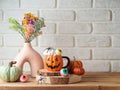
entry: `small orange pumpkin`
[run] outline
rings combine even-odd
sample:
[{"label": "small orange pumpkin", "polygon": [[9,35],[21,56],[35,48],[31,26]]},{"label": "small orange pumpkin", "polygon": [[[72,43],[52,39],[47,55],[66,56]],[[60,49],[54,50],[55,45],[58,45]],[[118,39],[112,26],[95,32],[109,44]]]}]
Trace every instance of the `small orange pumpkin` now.
[{"label": "small orange pumpkin", "polygon": [[79,59],[79,61],[75,59],[75,56],[73,61],[70,61],[70,63],[68,67],[68,69],[69,73],[73,74],[74,67],[75,68],[79,68],[77,67],[82,68],[83,66],[82,60],[81,62]]},{"label": "small orange pumpkin", "polygon": [[79,75],[83,75],[85,72],[84,68],[76,67],[75,67],[73,71],[74,74]]},{"label": "small orange pumpkin", "polygon": [[46,55],[44,63],[45,69],[47,69],[49,71],[60,71],[62,69],[63,63],[62,57],[59,55]]}]

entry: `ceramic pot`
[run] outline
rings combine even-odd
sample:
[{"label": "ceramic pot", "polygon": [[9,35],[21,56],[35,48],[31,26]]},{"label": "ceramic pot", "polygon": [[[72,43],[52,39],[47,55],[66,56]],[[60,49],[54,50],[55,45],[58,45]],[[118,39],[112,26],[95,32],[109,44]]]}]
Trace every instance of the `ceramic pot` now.
[{"label": "ceramic pot", "polygon": [[30,64],[31,74],[34,78],[35,77],[37,73],[37,72],[39,69],[43,69],[44,65],[43,67],[44,63],[43,65],[43,60],[39,53],[34,50],[31,45],[31,43],[24,43],[24,46],[23,47],[17,56],[16,55],[15,61],[17,61],[16,66],[20,67],[22,71],[23,69],[24,63],[27,62]]}]

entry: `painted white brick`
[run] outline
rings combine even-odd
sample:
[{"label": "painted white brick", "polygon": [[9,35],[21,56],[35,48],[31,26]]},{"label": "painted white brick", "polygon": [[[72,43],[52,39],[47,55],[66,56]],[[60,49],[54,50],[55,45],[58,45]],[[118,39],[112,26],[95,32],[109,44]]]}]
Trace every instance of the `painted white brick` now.
[{"label": "painted white brick", "polygon": [[5,47],[1,47],[0,50],[0,59],[9,59],[13,60],[16,55],[17,55],[18,51],[18,49],[14,47],[13,48]]},{"label": "painted white brick", "polygon": [[39,45],[42,46],[48,46],[49,48],[49,46],[53,47],[54,46],[58,46],[69,47],[73,46],[73,37],[71,36],[56,36],[50,35],[52,36],[43,36],[39,38]]},{"label": "painted white brick", "polygon": [[111,61],[111,71],[114,72],[120,72],[120,61],[118,60],[114,61]]},{"label": "painted white brick", "polygon": [[91,31],[91,24],[83,23],[60,23],[59,26],[58,32],[64,34],[69,34],[67,33],[74,34],[86,33],[90,33]]},{"label": "painted white brick", "polygon": [[3,60],[0,60],[1,62],[0,63],[0,67],[3,66]]},{"label": "painted white brick", "polygon": [[120,47],[120,36],[118,35],[114,36],[111,38],[113,39],[112,42],[113,46],[116,47]]},{"label": "painted white brick", "polygon": [[34,10],[30,9],[32,10],[22,9],[7,9],[6,11],[5,9],[4,18],[5,20],[9,20],[7,19],[11,17],[17,19],[18,20],[22,20],[24,16],[24,13],[29,13],[29,12],[37,16],[38,16],[38,14],[37,10]]},{"label": "painted white brick", "polygon": [[30,66],[28,62],[26,62],[23,67],[23,72],[30,72],[31,70],[30,71]]},{"label": "painted white brick", "polygon": [[110,37],[106,36],[94,36],[90,35],[92,36],[88,35],[90,36],[76,36],[76,46],[81,46],[85,47],[83,46],[88,47],[92,47],[90,46],[94,47],[92,46],[97,47],[101,47],[110,46]]},{"label": "painted white brick", "polygon": [[110,70],[110,62],[109,61],[97,60],[83,60],[82,63],[83,61],[83,66],[86,72],[109,72]]},{"label": "painted white brick", "polygon": [[116,9],[114,10],[113,11],[113,21],[120,21],[120,9]]},{"label": "painted white brick", "polygon": [[13,61],[11,60],[2,60],[2,66],[8,66],[10,61]]},{"label": "painted white brick", "polygon": [[40,17],[42,16],[42,18],[43,16],[46,21],[65,21],[63,20],[67,21],[68,20],[69,21],[74,20],[75,13],[73,12],[75,11],[69,10],[41,10]]},{"label": "painted white brick", "polygon": [[91,6],[91,0],[59,0],[59,7],[62,8],[90,8]]},{"label": "painted white brick", "polygon": [[44,35],[45,34],[54,34],[56,31],[56,24],[52,23],[47,23],[45,24],[46,26],[42,28],[41,29]]},{"label": "painted white brick", "polygon": [[120,23],[97,23],[93,24],[93,29],[94,33],[99,33],[97,34],[101,33],[99,34],[106,34],[104,33],[109,34],[107,33],[112,34],[116,34],[120,33]]},{"label": "painted white brick", "polygon": [[2,19],[3,15],[1,9],[0,12],[0,22]]},{"label": "painted white brick", "polygon": [[71,60],[75,59],[73,57],[74,55],[77,60],[89,59],[87,60],[91,59],[91,50],[90,49],[86,49],[72,48],[62,48],[63,54],[63,56],[68,56]]},{"label": "painted white brick", "polygon": [[[24,42],[24,41],[23,37],[19,34],[7,34],[5,35],[4,36],[4,45],[7,46],[23,46]],[[36,39],[32,41],[32,45],[35,46],[36,46]]]},{"label": "painted white brick", "polygon": [[0,0],[0,8],[18,8],[19,6],[19,1],[17,0],[11,0],[13,1],[9,0]]},{"label": "painted white brick", "polygon": [[93,54],[93,59],[102,60],[102,59],[105,60],[119,60],[120,58],[120,49],[119,48],[117,49],[94,49]]},{"label": "painted white brick", "polygon": [[112,39],[113,37],[112,43],[114,47],[119,47],[120,45],[120,36],[116,35],[118,36],[113,36]]},{"label": "painted white brick", "polygon": [[76,16],[78,21],[109,21],[110,19],[110,11],[109,10],[97,9],[87,9],[85,10],[78,10]]},{"label": "painted white brick", "polygon": [[0,22],[0,33],[2,34],[11,33],[16,34],[17,32],[13,31],[15,30],[9,29],[10,24],[6,22]]},{"label": "painted white brick", "polygon": [[120,0],[95,0],[95,7],[100,8],[120,8]]},{"label": "painted white brick", "polygon": [[3,44],[3,41],[1,35],[0,37],[0,46],[4,45]]},{"label": "painted white brick", "polygon": [[24,8],[54,8],[55,6],[55,0],[30,0],[32,1],[26,0],[20,0],[21,2],[21,7]]}]

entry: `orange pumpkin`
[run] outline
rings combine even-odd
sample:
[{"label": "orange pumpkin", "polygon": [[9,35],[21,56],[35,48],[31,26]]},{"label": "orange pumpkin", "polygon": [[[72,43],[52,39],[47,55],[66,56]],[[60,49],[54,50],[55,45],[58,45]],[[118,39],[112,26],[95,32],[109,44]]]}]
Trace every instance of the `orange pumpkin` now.
[{"label": "orange pumpkin", "polygon": [[49,71],[60,71],[62,69],[63,63],[62,57],[59,55],[46,55],[44,63],[45,69],[47,69]]},{"label": "orange pumpkin", "polygon": [[73,71],[74,74],[79,75],[83,75],[85,72],[84,68],[76,67],[75,67]]},{"label": "orange pumpkin", "polygon": [[72,75],[74,68],[80,67],[78,68],[81,68],[83,67],[83,65],[81,61],[79,61],[73,60],[75,61],[70,61],[70,63],[68,67],[69,74],[70,72]]}]

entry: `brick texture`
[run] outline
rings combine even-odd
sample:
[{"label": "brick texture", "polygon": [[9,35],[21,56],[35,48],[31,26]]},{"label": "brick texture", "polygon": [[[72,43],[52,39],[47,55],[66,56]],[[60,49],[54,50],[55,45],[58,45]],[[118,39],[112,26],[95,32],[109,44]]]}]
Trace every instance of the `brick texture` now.
[{"label": "brick texture", "polygon": [[85,59],[90,60],[91,58],[90,54],[91,56],[91,50],[90,49],[86,49],[72,48],[63,48],[62,50],[63,52],[64,50],[63,55],[67,56],[72,60],[73,60],[73,56],[77,57],[76,58],[76,59],[81,60]]},{"label": "brick texture", "polygon": [[90,8],[91,6],[91,0],[59,0],[59,7],[62,8]]},{"label": "brick texture", "polygon": [[10,24],[6,22],[0,22],[0,34],[13,33],[15,34],[17,32],[12,31],[14,30],[9,29]]},{"label": "brick texture", "polygon": [[120,9],[116,9],[114,10],[113,11],[113,21],[119,22],[120,20],[119,16],[120,18]]},{"label": "brick texture", "polygon": [[117,61],[111,61],[111,71],[114,72],[120,72],[120,62],[116,60]]},{"label": "brick texture", "polygon": [[24,8],[54,8],[55,6],[55,0],[30,0],[32,1],[26,0],[20,0],[21,2],[21,7]]},{"label": "brick texture", "polygon": [[120,0],[95,0],[95,7],[98,8],[120,8]]},{"label": "brick texture", "polygon": [[120,47],[120,35],[116,35],[111,38],[113,38],[112,41],[113,39],[112,43],[114,47]]},{"label": "brick texture", "polygon": [[84,10],[78,10],[76,16],[77,20],[80,21],[109,21],[110,19],[110,11],[109,10],[95,9],[88,9]]},{"label": "brick texture", "polygon": [[44,17],[46,21],[73,21],[74,19],[74,15],[75,17],[74,11],[70,10],[42,10],[40,14],[40,16],[43,16]]},{"label": "brick texture", "polygon": [[67,47],[72,47],[73,45],[73,37],[71,36],[54,36],[50,35],[52,36],[43,36],[39,38],[39,45],[42,46],[52,46],[50,47],[54,46],[58,47],[56,46],[60,47],[58,46]]},{"label": "brick texture", "polygon": [[18,20],[22,20],[24,16],[24,13],[29,13],[30,12],[36,15],[38,15],[38,12],[35,10],[31,10],[17,9],[8,9],[10,10],[5,10],[4,17],[4,18],[7,22],[8,18],[13,17],[11,18],[16,18]]},{"label": "brick texture", "polygon": [[[18,34],[19,33],[9,29],[10,24],[8,22],[8,18],[12,17],[16,19],[21,23],[22,18],[23,20],[24,13],[26,13],[30,12],[34,14],[39,17],[43,17],[44,18],[46,27],[41,28],[43,34],[41,35],[31,42],[34,49],[44,58],[43,52],[45,48],[49,47],[58,48],[62,49],[63,53],[62,55],[67,56],[72,60],[73,60],[73,56],[75,56],[77,60],[82,60],[84,65],[83,65],[86,70],[86,71],[99,72],[120,72],[119,68],[120,64],[120,0],[0,0],[0,62],[1,60],[0,65],[8,65],[9,61],[14,59],[24,44],[24,39],[23,41],[22,37]],[[28,63],[26,63],[23,71],[30,71],[30,68]]]},{"label": "brick texture", "polygon": [[18,53],[18,49],[14,47],[10,48],[11,47],[0,47],[0,57],[3,61],[5,59],[9,59],[13,60],[17,53]]},{"label": "brick texture", "polygon": [[19,1],[17,0],[11,0],[13,1],[7,0],[0,0],[0,8],[19,8]]},{"label": "brick texture", "polygon": [[54,23],[46,23],[45,25],[47,26],[41,29],[44,35],[45,34],[52,34],[56,33],[56,24]]},{"label": "brick texture", "polygon": [[77,36],[76,39],[76,46],[82,46],[85,47],[83,46],[88,47],[101,47],[110,46],[110,37],[104,36]]},{"label": "brick texture", "polygon": [[120,29],[120,23],[96,23],[94,24],[93,25],[94,33],[101,34],[116,34],[120,33],[119,27]]},{"label": "brick texture", "polygon": [[[7,46],[14,47],[19,46],[23,46],[24,41],[23,37],[22,37],[18,34],[7,34],[5,35],[4,36],[4,45]],[[36,46],[36,39],[32,41],[32,45],[35,46]]]},{"label": "brick texture", "polygon": [[110,62],[109,61],[97,60],[98,61],[94,60],[93,61],[87,60],[82,61],[83,63],[83,67],[84,67],[86,72],[109,72],[110,70]]},{"label": "brick texture", "polygon": [[0,12],[0,22],[2,19],[3,15],[1,9]]},{"label": "brick texture", "polygon": [[0,46],[2,46],[3,41],[1,35],[0,38]]},{"label": "brick texture", "polygon": [[93,55],[93,59],[96,59],[101,60],[99,59],[104,60],[113,60],[120,59],[120,49],[94,49]]},{"label": "brick texture", "polygon": [[59,25],[58,32],[64,34],[70,34],[68,33],[73,34],[77,34],[86,33],[90,33],[91,31],[91,24],[75,23],[60,23]]}]

